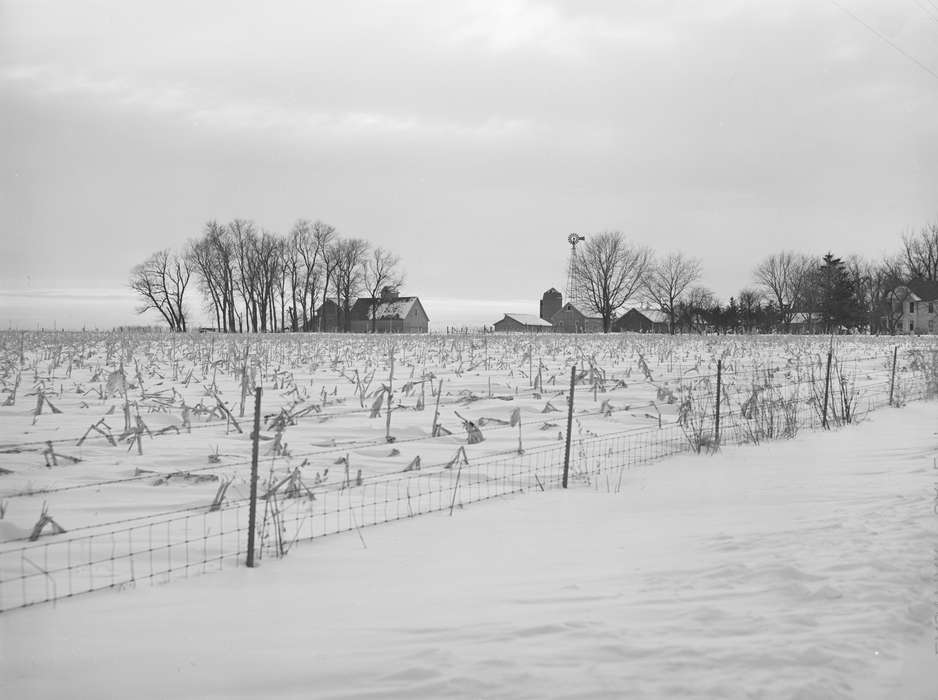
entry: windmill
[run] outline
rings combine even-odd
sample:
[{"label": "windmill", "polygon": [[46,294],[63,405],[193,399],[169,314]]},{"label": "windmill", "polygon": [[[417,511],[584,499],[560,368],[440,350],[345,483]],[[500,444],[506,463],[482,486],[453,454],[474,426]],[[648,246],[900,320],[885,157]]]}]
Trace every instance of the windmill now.
[{"label": "windmill", "polygon": [[579,285],[575,274],[575,270],[577,250],[577,245],[581,242],[585,240],[585,236],[574,233],[569,233],[567,240],[571,247],[568,269],[568,274],[566,290],[566,301],[575,305],[581,305],[581,300],[579,290]]}]

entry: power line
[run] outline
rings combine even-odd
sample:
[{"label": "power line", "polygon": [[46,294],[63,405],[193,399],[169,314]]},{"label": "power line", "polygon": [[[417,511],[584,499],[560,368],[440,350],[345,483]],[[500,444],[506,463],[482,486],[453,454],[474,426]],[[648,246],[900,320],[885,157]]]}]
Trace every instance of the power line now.
[{"label": "power line", "polygon": [[907,52],[879,31],[858,16],[846,7],[835,0],[830,0],[831,3],[864,27],[899,53],[936,79],[938,79],[938,73],[928,66]]}]

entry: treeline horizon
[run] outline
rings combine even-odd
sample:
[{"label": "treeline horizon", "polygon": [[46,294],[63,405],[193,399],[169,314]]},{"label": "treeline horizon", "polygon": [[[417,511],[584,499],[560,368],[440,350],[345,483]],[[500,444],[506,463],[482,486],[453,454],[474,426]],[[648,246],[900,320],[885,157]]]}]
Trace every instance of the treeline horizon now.
[{"label": "treeline horizon", "polygon": [[190,291],[193,275],[206,312],[215,319],[217,329],[226,332],[322,331],[324,319],[316,316],[316,309],[330,299],[336,302],[338,310],[336,322],[341,330],[350,330],[350,309],[356,298],[366,293],[373,299],[372,312],[383,289],[398,290],[405,280],[397,255],[361,237],[341,237],[334,227],[321,221],[297,220],[287,235],[279,235],[260,228],[252,220],[235,219],[225,225],[211,220],[204,227],[201,236],[190,241],[180,253],[165,249],[153,254],[131,271],[130,287],[143,300],[136,312],[157,311],[172,331],[187,331],[189,323],[186,292]]},{"label": "treeline horizon", "polygon": [[[875,260],[852,254],[814,256],[786,249],[769,255],[754,265],[750,281],[725,303],[699,282],[703,268],[702,260],[677,252],[661,255],[630,242],[620,231],[608,231],[587,235],[570,267],[576,290],[574,301],[582,310],[602,317],[604,332],[609,332],[623,307],[648,306],[666,314],[669,332],[788,332],[795,326],[826,333],[845,331],[896,332],[903,300],[896,296],[896,289],[913,282],[938,282],[938,223],[929,223],[916,232],[902,235],[896,252]],[[215,328],[223,332],[350,331],[352,305],[361,295],[371,299],[372,333],[375,329],[375,312],[383,290],[397,291],[405,281],[397,255],[360,237],[342,237],[331,224],[300,218],[285,236],[272,233],[243,218],[226,223],[207,222],[198,238],[191,239],[181,251],[159,250],[131,270],[130,287],[141,299],[138,314],[156,310],[172,332],[189,330],[189,302],[196,287],[206,313],[215,318]],[[327,329],[324,316],[315,312],[331,299],[337,310]]]}]

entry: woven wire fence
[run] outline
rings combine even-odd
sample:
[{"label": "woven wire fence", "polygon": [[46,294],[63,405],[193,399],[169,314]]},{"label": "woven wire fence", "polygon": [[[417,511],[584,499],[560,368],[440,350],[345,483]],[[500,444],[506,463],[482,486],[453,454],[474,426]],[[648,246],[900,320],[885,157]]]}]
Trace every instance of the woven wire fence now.
[{"label": "woven wire fence", "polygon": [[[710,375],[682,383],[672,400],[679,404],[678,422],[660,420],[657,427],[596,436],[576,420],[576,399],[570,437],[569,480],[619,491],[623,471],[680,453],[708,451],[726,445],[793,437],[800,431],[851,424],[877,408],[938,396],[938,350],[916,350],[870,364],[869,360],[832,361],[830,374],[822,359],[797,374],[749,372],[735,383],[732,373],[720,384]],[[200,511],[42,537],[37,542],[0,542],[0,612],[55,601],[98,590],[130,588],[142,582],[160,583],[243,565],[247,552],[249,499],[240,498]],[[260,485],[257,507],[255,558],[285,556],[298,542],[441,511],[452,511],[467,504],[529,491],[562,486],[565,448],[562,444],[471,460],[463,448],[448,464],[335,485],[308,487],[285,478]],[[575,398],[586,403],[590,392],[580,389]],[[596,414],[580,403],[581,415]],[[717,411],[717,386],[721,405]]]}]

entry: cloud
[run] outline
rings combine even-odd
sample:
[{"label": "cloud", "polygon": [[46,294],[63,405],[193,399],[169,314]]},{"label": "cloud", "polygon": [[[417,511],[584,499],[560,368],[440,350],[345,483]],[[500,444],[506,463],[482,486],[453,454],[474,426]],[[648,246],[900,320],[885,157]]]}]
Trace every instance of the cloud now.
[{"label": "cloud", "polygon": [[646,49],[666,49],[674,46],[677,39],[675,25],[632,17],[627,20],[584,14],[577,14],[550,3],[531,0],[501,0],[497,2],[467,4],[457,26],[451,29],[451,40],[469,45],[480,42],[492,53],[505,53],[523,50],[532,50],[563,58],[582,57],[595,49],[597,42],[615,45],[621,48],[625,45]]},{"label": "cloud", "polygon": [[240,99],[190,85],[133,83],[128,78],[97,76],[75,70],[68,70],[46,65],[13,65],[0,70],[0,82],[39,96],[80,100],[86,103],[90,97],[102,109],[121,107],[164,117],[192,126],[220,130],[265,132],[317,140],[340,138],[372,138],[403,137],[436,140],[458,138],[487,141],[522,138],[544,129],[529,119],[492,116],[473,121],[439,118],[414,112],[401,114],[367,111],[318,110],[268,99]]}]

